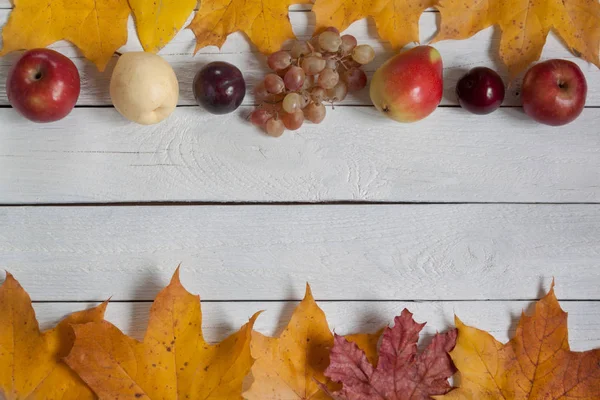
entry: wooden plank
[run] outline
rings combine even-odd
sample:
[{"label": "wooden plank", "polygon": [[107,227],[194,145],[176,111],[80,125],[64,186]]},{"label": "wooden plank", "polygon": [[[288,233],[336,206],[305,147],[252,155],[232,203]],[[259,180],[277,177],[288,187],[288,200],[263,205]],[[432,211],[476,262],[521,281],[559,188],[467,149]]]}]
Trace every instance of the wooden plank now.
[{"label": "wooden plank", "polygon": [[13,273],[35,300],[102,300],[111,296],[115,300],[151,300],[168,281],[179,262],[183,265],[182,280],[205,300],[278,300],[303,298],[305,282],[311,282],[317,298],[325,300],[505,300],[538,298],[555,277],[560,299],[600,299],[598,272],[600,249],[600,205],[316,205],[312,206],[204,206],[88,207],[18,207],[0,208],[0,267]]},{"label": "wooden plank", "polygon": [[[233,63],[243,70],[251,93],[254,85],[262,80],[267,69],[264,59],[242,34],[237,33],[230,36],[220,52],[216,47],[206,47],[193,58],[194,42],[193,32],[183,29],[161,53],[173,66],[178,76],[181,89],[180,105],[195,105],[192,89],[193,78],[199,68],[209,62],[218,60]],[[445,94],[442,105],[456,105],[454,88],[458,78],[467,70],[475,66],[483,65],[499,70],[506,80],[508,75],[498,56],[500,35],[491,28],[476,35],[469,40],[440,42],[435,45],[443,55],[445,67]],[[82,92],[79,105],[111,105],[108,89],[110,74],[116,62],[116,57],[104,73],[99,73],[92,64],[82,59],[80,55],[72,46],[63,41],[52,46],[73,59],[82,74]],[[370,44],[376,49],[377,55],[376,60],[365,68],[369,76],[386,60],[394,54],[387,44],[378,40],[373,20],[365,19],[355,23],[346,31],[356,36],[360,43]],[[591,83],[596,81],[600,82],[600,71],[594,66],[574,57],[555,36],[551,35],[547,41],[541,59],[564,58],[574,61],[580,65]],[[306,12],[292,12],[290,18],[295,32],[299,38],[309,38],[314,30],[314,14]],[[436,31],[439,17],[438,13],[424,13],[420,26],[422,42],[427,42]],[[0,105],[9,104],[4,96],[6,76],[10,67],[17,60],[18,54],[12,54],[0,59]],[[142,50],[135,33],[133,21],[129,21],[129,43],[120,50],[121,52]],[[367,89],[345,100],[344,105],[371,105]],[[600,85],[589,84],[588,106],[600,106]],[[520,105],[518,94],[520,89],[518,81],[508,91],[505,105]],[[0,10],[0,26],[4,24],[8,17],[9,10]],[[248,96],[244,104],[254,104],[253,96]]]},{"label": "wooden plank", "polygon": [[[520,301],[490,302],[468,302],[320,302],[319,306],[324,310],[331,328],[339,334],[345,334],[359,332],[372,332],[391,323],[394,317],[405,307],[411,311],[417,321],[428,323],[423,332],[422,342],[428,342],[432,335],[453,325],[453,314],[458,315],[463,322],[488,331],[500,341],[506,342],[513,334],[522,309],[532,313],[533,303]],[[202,306],[203,316],[203,332],[207,340],[211,342],[220,341],[243,325],[253,313],[259,310],[266,310],[258,319],[255,326],[258,331],[270,335],[278,334],[287,324],[296,304],[292,302],[210,303],[204,302]],[[597,302],[578,301],[561,303],[562,308],[569,313],[569,340],[572,350],[583,351],[600,347],[600,309]],[[144,337],[151,303],[114,303],[109,305],[106,318],[127,333],[140,340]],[[45,303],[33,305],[43,328],[50,328],[63,316],[91,305],[79,303]]]},{"label": "wooden plank", "polygon": [[527,202],[600,202],[600,138],[597,128],[600,124],[600,109],[589,109],[574,123],[558,129],[533,123],[518,109],[504,109],[485,118],[448,108],[440,108],[432,117],[418,123],[403,125],[384,119],[372,108],[335,108],[321,125],[306,124],[299,133],[288,133],[280,139],[266,137],[246,121],[250,107],[226,116],[214,116],[194,107],[181,107],[163,124],[145,127],[126,122],[112,109],[77,109],[63,121],[43,126],[30,123],[9,109],[0,109],[3,133],[0,137],[0,203],[58,203],[136,201],[295,201],[318,202],[326,201]]}]

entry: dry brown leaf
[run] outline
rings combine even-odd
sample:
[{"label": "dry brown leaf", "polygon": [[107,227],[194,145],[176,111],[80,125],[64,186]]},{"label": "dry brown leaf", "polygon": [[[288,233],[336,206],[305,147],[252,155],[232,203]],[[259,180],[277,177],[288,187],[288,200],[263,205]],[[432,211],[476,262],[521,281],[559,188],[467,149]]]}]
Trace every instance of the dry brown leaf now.
[{"label": "dry brown leaf", "polygon": [[82,52],[85,57],[95,63],[101,72],[116,51],[127,42],[127,22],[130,10],[127,0],[105,0],[101,1],[91,0],[14,0],[14,8],[7,23],[2,30],[3,46],[0,56],[13,51],[45,47],[59,40],[68,40],[77,46]]},{"label": "dry brown leaf", "polygon": [[600,2],[595,0],[439,0],[438,8],[441,13],[441,27],[435,41],[450,39],[465,39],[492,25],[498,25],[502,32],[500,47],[500,56],[513,77],[523,71],[532,63],[539,59],[548,34],[552,30],[556,31],[573,53],[600,67],[599,51],[600,45]]},{"label": "dry brown leaf", "polygon": [[138,36],[144,50],[148,52],[157,52],[170,42],[173,37],[177,34],[197,4],[198,0],[162,0],[158,1],[140,0],[128,0],[135,19]]},{"label": "dry brown leaf", "polygon": [[317,33],[330,26],[334,26],[341,31],[345,30],[352,23],[363,18],[372,17],[376,24],[377,30],[381,38],[389,42],[393,47],[398,49],[412,42],[419,42],[419,20],[423,11],[435,4],[435,0],[317,0],[313,8],[317,21]]},{"label": "dry brown leaf", "polygon": [[237,332],[216,345],[206,344],[201,331],[202,320],[199,297],[189,294],[181,284],[178,270],[169,285],[157,296],[151,309],[148,328],[143,342],[139,342],[125,335],[113,325],[107,322],[83,324],[75,327],[76,340],[73,348],[66,361],[96,393],[100,399],[141,400],[175,399],[204,400],[226,400],[241,399],[242,384],[253,362],[250,352],[250,343],[252,328],[258,313]]},{"label": "dry brown leaf", "polygon": [[505,344],[496,341],[489,333],[464,325],[457,317],[455,322],[459,332],[456,347],[450,354],[460,373],[460,387],[444,396],[435,397],[439,400],[496,400],[500,399],[515,400],[567,400],[571,399],[592,400],[600,398],[600,349],[583,352],[571,352],[568,341],[567,314],[560,308],[553,287],[546,296],[536,303],[534,315],[530,316],[523,314],[517,328],[515,337]]},{"label": "dry brown leaf", "polygon": [[34,400],[59,399],[66,400],[89,400],[97,398],[85,384],[62,360],[70,351],[74,341],[74,333],[70,325],[103,320],[106,303],[92,309],[72,314],[60,322],[55,328],[41,333],[29,296],[12,275],[7,274],[6,280],[0,288],[0,398],[11,400],[25,399]]},{"label": "dry brown leaf", "polygon": [[312,0],[264,0],[258,1],[236,0],[203,0],[197,13],[188,28],[194,32],[197,42],[195,51],[210,45],[221,47],[229,34],[238,31],[243,31],[262,53],[268,54],[279,50],[284,42],[295,37],[288,16],[288,7],[293,4],[309,4]]}]

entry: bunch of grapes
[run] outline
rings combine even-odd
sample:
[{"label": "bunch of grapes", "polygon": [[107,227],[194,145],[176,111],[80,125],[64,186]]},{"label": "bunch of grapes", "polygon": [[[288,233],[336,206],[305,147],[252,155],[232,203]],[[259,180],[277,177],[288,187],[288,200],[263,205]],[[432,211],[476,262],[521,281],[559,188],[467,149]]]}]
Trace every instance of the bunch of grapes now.
[{"label": "bunch of grapes", "polygon": [[250,121],[271,136],[278,137],[284,133],[285,129],[296,130],[302,126],[305,120],[318,124],[325,118],[326,110],[324,103],[332,103],[344,101],[348,93],[363,89],[367,83],[367,77],[361,67],[372,61],[375,56],[374,49],[368,45],[358,45],[355,37],[351,35],[341,35],[337,29],[331,27],[309,41],[295,41],[290,51],[281,50],[270,55],[267,61],[272,70],[255,89],[255,96],[260,105],[250,114]]}]

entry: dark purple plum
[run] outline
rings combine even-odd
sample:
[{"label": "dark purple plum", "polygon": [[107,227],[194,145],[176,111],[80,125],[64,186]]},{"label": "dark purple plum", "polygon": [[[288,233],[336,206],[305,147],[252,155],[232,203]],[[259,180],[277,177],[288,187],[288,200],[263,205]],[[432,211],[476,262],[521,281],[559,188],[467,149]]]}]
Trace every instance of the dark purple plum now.
[{"label": "dark purple plum", "polygon": [[456,91],[459,103],[463,108],[475,114],[484,115],[492,112],[499,108],[503,101],[505,96],[505,88],[503,80],[494,70],[484,67],[477,67],[472,69],[457,82]]},{"label": "dark purple plum", "polygon": [[234,111],[241,105],[246,93],[246,86],[245,81],[241,72],[236,66],[225,62],[212,62],[201,69],[196,75],[193,84],[194,95],[198,104],[202,106],[208,111],[214,114],[226,114]]}]

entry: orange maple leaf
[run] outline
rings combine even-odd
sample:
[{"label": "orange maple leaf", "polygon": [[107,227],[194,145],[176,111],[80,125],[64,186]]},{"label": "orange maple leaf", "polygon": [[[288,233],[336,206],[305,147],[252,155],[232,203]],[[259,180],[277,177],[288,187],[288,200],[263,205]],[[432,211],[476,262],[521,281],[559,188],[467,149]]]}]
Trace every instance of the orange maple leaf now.
[{"label": "orange maple leaf", "polygon": [[92,392],[85,384],[62,360],[70,351],[75,339],[71,324],[102,321],[106,307],[106,302],[92,309],[72,314],[63,320],[54,328],[44,332],[40,332],[30,297],[12,275],[7,274],[6,280],[0,288],[0,398],[8,400],[28,399],[33,400],[59,399],[66,400],[91,400],[96,398]]},{"label": "orange maple leaf", "polygon": [[82,52],[85,57],[95,63],[101,72],[116,51],[127,42],[127,23],[130,10],[127,0],[105,0],[101,1],[91,0],[14,0],[14,8],[6,25],[2,30],[3,46],[0,56],[15,50],[25,50],[41,47],[45,47],[59,40],[68,40],[77,46]]},{"label": "orange maple leaf", "polygon": [[526,69],[528,65],[539,59],[548,34],[552,30],[556,31],[573,53],[600,67],[599,49],[600,45],[600,2],[596,0],[481,0],[440,0],[437,6],[441,13],[441,27],[435,41],[450,39],[465,39],[484,29],[497,24],[502,32],[499,54],[513,77]]},{"label": "orange maple leaf", "polygon": [[158,294],[151,308],[148,328],[143,342],[139,342],[125,335],[117,328],[106,321],[75,326],[76,341],[71,352],[65,360],[97,394],[100,399],[141,400],[153,399],[226,400],[241,399],[242,384],[253,362],[250,352],[250,343],[252,328],[258,313],[236,333],[215,345],[209,345],[204,339],[201,331],[202,319],[199,297],[191,294],[182,286],[177,270],[168,286]]},{"label": "orange maple leaf", "polygon": [[537,399],[542,400],[565,400],[569,399],[588,400],[600,399],[600,349],[583,352],[571,352],[568,342],[567,315],[560,307],[552,288],[546,296],[536,303],[534,315],[530,316],[523,314],[517,328],[515,337],[505,344],[496,341],[489,333],[465,325],[456,317],[455,322],[459,332],[456,347],[450,354],[460,374],[460,387],[446,395],[434,397],[439,400],[459,399],[464,400],[496,400],[500,399],[513,400]]},{"label": "orange maple leaf", "polygon": [[288,16],[288,7],[293,4],[309,4],[312,0],[264,0],[258,1],[236,0],[203,0],[197,13],[188,28],[194,32],[197,41],[196,52],[201,48],[210,45],[221,47],[229,34],[238,31],[243,31],[262,53],[271,53],[279,50],[284,42],[295,37]]},{"label": "orange maple leaf", "polygon": [[351,23],[366,17],[372,17],[376,24],[377,30],[381,38],[389,42],[395,48],[401,48],[410,42],[419,42],[419,20],[423,11],[435,4],[436,0],[317,0],[312,10],[316,15],[316,31],[320,32],[330,26],[335,27],[341,31],[345,30]]}]

